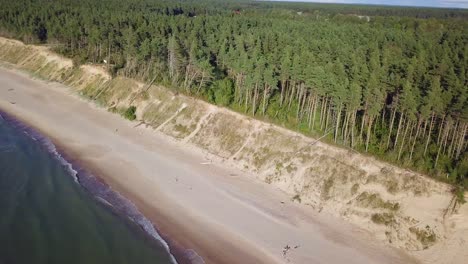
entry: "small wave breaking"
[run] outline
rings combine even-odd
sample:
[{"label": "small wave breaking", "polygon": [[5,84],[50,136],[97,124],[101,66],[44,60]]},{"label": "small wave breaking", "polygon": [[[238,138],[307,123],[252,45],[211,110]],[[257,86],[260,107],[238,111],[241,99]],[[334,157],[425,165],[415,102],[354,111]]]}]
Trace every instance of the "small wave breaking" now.
[{"label": "small wave breaking", "polygon": [[[77,164],[73,164],[66,159],[63,154],[60,153],[50,139],[40,133],[35,129],[20,121],[6,113],[0,111],[0,119],[7,122],[11,126],[18,131],[22,131],[29,137],[40,144],[62,164],[73,178],[75,182],[79,184],[93,195],[98,200],[110,207],[118,213],[126,216],[132,221],[142,228],[144,232],[160,243],[164,248],[168,254],[173,264],[178,264],[177,260],[171,252],[171,249],[169,245],[159,234],[151,221],[144,216],[138,209],[134,203],[127,199],[119,193],[113,190],[111,187]],[[191,254],[196,254],[195,252],[191,252]]]}]

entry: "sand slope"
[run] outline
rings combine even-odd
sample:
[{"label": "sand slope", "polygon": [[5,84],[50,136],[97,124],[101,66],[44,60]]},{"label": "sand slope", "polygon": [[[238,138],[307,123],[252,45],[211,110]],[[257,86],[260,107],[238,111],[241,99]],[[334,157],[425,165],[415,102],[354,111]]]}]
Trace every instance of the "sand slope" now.
[{"label": "sand slope", "polygon": [[[28,122],[43,120],[49,133],[107,176],[111,173],[127,175],[107,177],[118,189],[124,191],[145,208],[158,208],[166,220],[189,213],[196,225],[210,228],[183,231],[199,237],[205,231],[230,238],[221,243],[199,240],[195,246],[202,250],[234,240],[241,242],[243,252],[260,250],[278,261],[285,261],[281,251],[285,245],[302,245],[286,254],[294,263],[337,262],[349,261],[351,254],[356,262],[398,262],[402,255],[386,252],[378,259],[383,242],[406,250],[426,262],[443,263],[463,263],[468,228],[465,224],[468,214],[466,207],[455,204],[449,187],[412,172],[403,170],[347,150],[329,146],[281,128],[267,124],[179,95],[174,95],[163,87],[150,86],[122,77],[111,79],[101,68],[88,65],[73,69],[69,60],[58,58],[47,50],[0,38],[0,60],[7,61],[38,76],[70,85],[71,90],[56,84],[45,86],[11,72],[2,72],[2,84],[22,85],[17,99],[12,92],[0,88],[0,107],[22,112],[21,117],[32,116]],[[68,94],[77,93],[107,108],[119,111],[131,104],[137,106],[137,117],[146,123],[132,129],[137,123],[128,123],[83,100],[79,102]],[[207,250],[202,255],[215,257],[231,255],[235,260],[237,251]],[[162,199],[177,203],[176,210],[170,214],[166,206],[156,207]],[[359,226],[361,230],[329,216],[337,216]],[[13,105],[6,100],[31,100]],[[178,238],[182,243],[191,245],[191,239]],[[63,120],[62,127],[52,128],[58,120]],[[157,223],[169,231],[171,224]],[[370,247],[371,240],[382,241]],[[146,209],[146,214],[153,214],[154,210]],[[128,174],[139,175],[131,178]]]}]

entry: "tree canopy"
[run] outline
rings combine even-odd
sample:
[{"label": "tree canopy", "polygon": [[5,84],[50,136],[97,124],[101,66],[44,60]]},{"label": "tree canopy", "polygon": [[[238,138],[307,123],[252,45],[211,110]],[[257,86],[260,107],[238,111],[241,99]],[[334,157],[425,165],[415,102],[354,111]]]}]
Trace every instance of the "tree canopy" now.
[{"label": "tree canopy", "polygon": [[452,183],[468,186],[468,156],[467,152],[468,108],[467,70],[468,48],[468,14],[467,10],[336,5],[247,1],[227,1],[85,0],[22,0],[14,1],[0,0],[0,34],[17,38],[29,43],[52,43],[58,52],[73,58],[77,62],[100,63],[107,62],[113,74],[126,76],[146,81],[154,80],[179,91],[315,136],[327,135],[328,141],[361,151],[368,152],[386,160],[424,172]]}]

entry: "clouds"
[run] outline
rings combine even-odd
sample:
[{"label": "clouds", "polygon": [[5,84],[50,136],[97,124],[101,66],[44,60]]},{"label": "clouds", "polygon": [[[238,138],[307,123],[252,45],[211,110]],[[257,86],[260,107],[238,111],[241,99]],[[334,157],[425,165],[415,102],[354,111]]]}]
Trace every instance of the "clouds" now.
[{"label": "clouds", "polygon": [[343,3],[352,4],[350,3],[359,4],[368,4],[389,5],[412,6],[437,7],[441,7],[464,8],[468,8],[468,0],[405,0],[346,0],[286,0],[284,1],[307,2],[334,3]]}]

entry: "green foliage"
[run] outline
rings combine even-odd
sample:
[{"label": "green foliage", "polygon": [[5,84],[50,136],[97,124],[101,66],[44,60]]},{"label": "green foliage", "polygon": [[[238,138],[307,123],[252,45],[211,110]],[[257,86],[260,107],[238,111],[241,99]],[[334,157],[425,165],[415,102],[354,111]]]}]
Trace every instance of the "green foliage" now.
[{"label": "green foliage", "polygon": [[455,190],[455,194],[458,202],[462,204],[464,204],[466,202],[465,197],[465,188],[461,187],[462,186],[457,186]]},{"label": "green foliage", "polygon": [[299,194],[297,194],[293,196],[291,200],[291,201],[295,202],[294,201],[300,202],[298,203],[301,203],[301,198]]},{"label": "green foliage", "polygon": [[230,105],[233,99],[234,87],[232,80],[225,78],[226,79],[215,81],[212,85],[211,90],[213,93],[213,100],[217,105],[226,106]]},{"label": "green foliage", "polygon": [[78,67],[86,63],[87,59],[85,56],[78,54],[77,54],[72,58],[73,66],[76,68],[80,68]]},{"label": "green foliage", "polygon": [[[0,0],[0,31],[2,35],[18,38],[26,42],[51,44],[55,50],[73,59],[75,67],[85,63],[103,63],[114,77],[121,75],[147,81],[155,81],[181,92],[279,124],[291,129],[360,151],[367,152],[387,161],[409,167],[464,188],[468,188],[467,155],[468,113],[467,64],[468,11],[464,10],[347,5],[238,1],[189,0],[185,1],[153,0],[82,0],[22,0],[16,1]],[[128,118],[134,118],[134,113],[129,112]]]},{"label": "green foliage", "polygon": [[396,202],[394,202],[386,201],[381,198],[379,194],[375,193],[362,192],[356,199],[356,203],[360,206],[367,208],[381,209],[385,209],[391,211],[398,211],[400,208],[400,204]]},{"label": "green foliage", "polygon": [[421,242],[422,245],[426,248],[430,245],[434,244],[437,238],[433,230],[428,226],[424,227],[426,228],[412,227],[410,227],[409,230],[411,233],[415,234],[417,239]]},{"label": "green foliage", "polygon": [[132,121],[136,119],[136,108],[135,106],[131,106],[125,110],[122,115],[127,119]]},{"label": "green foliage", "polygon": [[395,223],[395,219],[393,214],[391,213],[375,213],[371,215],[371,220],[376,224],[382,225],[386,225],[387,226]]}]

